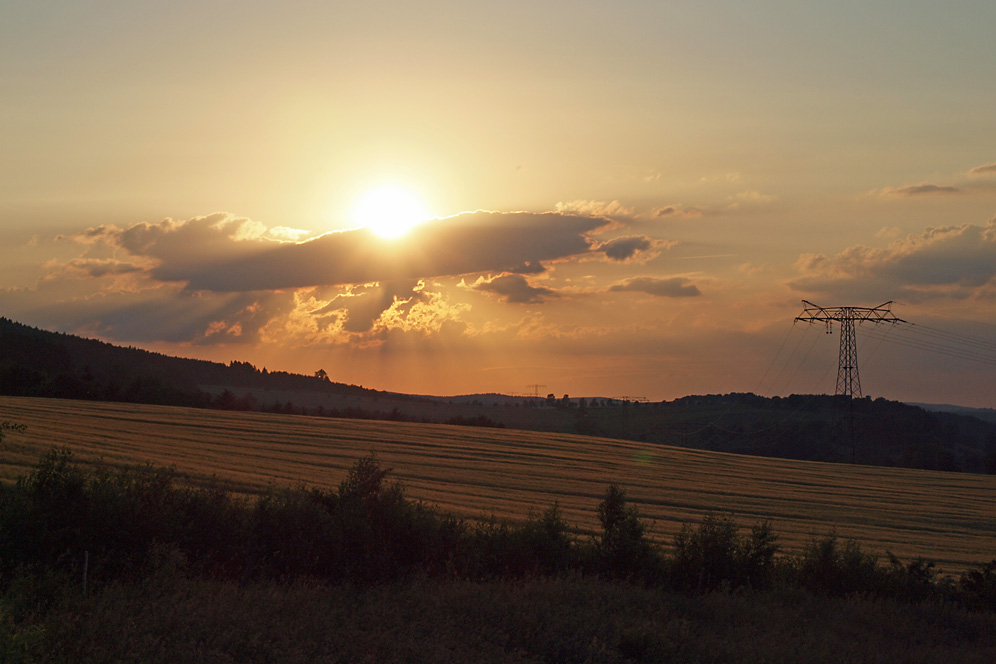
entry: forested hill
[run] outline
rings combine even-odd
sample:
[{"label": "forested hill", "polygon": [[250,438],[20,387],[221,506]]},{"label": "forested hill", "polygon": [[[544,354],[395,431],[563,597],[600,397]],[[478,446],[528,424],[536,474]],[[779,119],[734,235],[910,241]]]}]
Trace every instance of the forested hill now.
[{"label": "forested hill", "polygon": [[966,414],[928,411],[917,406],[868,397],[852,401],[825,395],[796,395],[770,398],[749,394],[690,396],[655,404],[599,397],[530,398],[495,395],[435,398],[378,391],[334,382],[321,373],[311,376],[259,369],[247,362],[220,363],[174,357],[36,329],[0,317],[0,395],[101,400],[242,410],[262,410],[321,416],[443,423],[583,434],[758,456],[939,470],[996,473],[996,424]]},{"label": "forested hill", "polygon": [[120,401],[204,407],[212,405],[212,396],[200,388],[206,385],[221,385],[248,389],[303,390],[322,391],[343,394],[378,394],[373,390],[332,382],[327,377],[309,376],[279,371],[260,370],[248,362],[233,361],[229,364],[168,356],[132,347],[122,347],[95,340],[37,329],[0,317],[0,393],[7,395]]}]

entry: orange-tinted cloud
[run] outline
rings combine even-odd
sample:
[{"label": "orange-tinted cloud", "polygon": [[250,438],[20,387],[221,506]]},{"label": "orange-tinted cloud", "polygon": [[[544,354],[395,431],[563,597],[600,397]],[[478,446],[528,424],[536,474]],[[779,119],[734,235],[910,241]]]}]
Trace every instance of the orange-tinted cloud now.
[{"label": "orange-tinted cloud", "polygon": [[996,162],[986,164],[975,167],[969,170],[969,174],[974,175],[996,175]]},{"label": "orange-tinted cloud", "polygon": [[596,250],[602,252],[610,259],[614,261],[624,262],[642,254],[648,259],[657,254],[656,250],[674,245],[672,243],[659,241],[643,235],[635,235],[615,238],[598,244]]},{"label": "orange-tinted cloud", "polygon": [[621,204],[617,199],[610,202],[589,200],[571,200],[573,201],[558,202],[555,207],[557,212],[565,214],[575,214],[585,216],[610,217],[629,217],[634,214],[634,210]]},{"label": "orange-tinted cloud", "polygon": [[548,288],[532,286],[523,276],[516,274],[498,276],[488,280],[480,279],[471,286],[472,289],[498,295],[503,301],[511,303],[539,303],[550,298],[559,297],[558,293]]},{"label": "orange-tinted cloud", "polygon": [[967,298],[996,279],[996,219],[984,225],[966,225],[929,228],[922,233],[894,242],[885,248],[873,248],[861,245],[851,247],[832,257],[821,254],[804,254],[795,265],[802,275],[788,283],[795,290],[816,294],[832,293],[862,296],[871,300],[897,299],[903,297],[914,299],[943,295]]},{"label": "orange-tinted cloud", "polygon": [[891,197],[909,197],[954,194],[963,193],[964,190],[954,186],[938,185],[927,183],[923,183],[916,185],[908,185],[900,187],[887,187],[878,191],[879,195]]},{"label": "orange-tinted cloud", "polygon": [[682,277],[670,277],[666,278],[652,277],[636,277],[614,285],[608,289],[613,292],[638,292],[661,297],[675,298],[700,296],[701,292],[689,279]]},{"label": "orange-tinted cloud", "polygon": [[409,282],[424,278],[504,271],[526,273],[542,272],[544,262],[570,258],[592,251],[587,234],[608,223],[604,218],[552,213],[508,213],[477,211],[427,223],[395,241],[384,240],[365,229],[330,233],[301,242],[283,242],[270,238],[263,228],[250,221],[226,215],[213,215],[180,222],[168,220],[155,224],[142,223],[123,230],[112,226],[97,227],[80,234],[79,239],[86,242],[102,241],[158,263],[149,274],[159,281],[185,283],[190,290],[236,292],[394,281]]},{"label": "orange-tinted cloud", "polygon": [[692,207],[687,207],[679,205],[669,205],[656,209],[653,213],[654,217],[661,218],[697,218],[703,216],[704,210],[700,208]]}]

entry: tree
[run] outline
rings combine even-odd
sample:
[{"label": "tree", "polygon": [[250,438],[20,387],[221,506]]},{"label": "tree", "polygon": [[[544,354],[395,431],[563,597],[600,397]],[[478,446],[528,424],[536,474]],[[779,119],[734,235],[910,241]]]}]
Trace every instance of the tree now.
[{"label": "tree", "polygon": [[632,576],[648,569],[647,563],[653,555],[650,544],[645,538],[645,526],[640,520],[636,508],[627,505],[624,491],[614,484],[608,488],[604,497],[597,507],[596,512],[603,530],[598,546],[603,571],[615,576]]}]

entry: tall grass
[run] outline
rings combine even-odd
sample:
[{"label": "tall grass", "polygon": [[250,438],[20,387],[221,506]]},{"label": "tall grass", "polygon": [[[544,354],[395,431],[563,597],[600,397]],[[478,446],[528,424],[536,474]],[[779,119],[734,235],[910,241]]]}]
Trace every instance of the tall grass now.
[{"label": "tall grass", "polygon": [[884,663],[989,664],[996,654],[996,616],[969,613],[955,607],[904,603],[870,598],[831,598],[781,593],[684,595],[654,588],[587,577],[559,577],[519,581],[420,580],[359,590],[351,585],[251,584],[181,579],[147,588],[116,584],[52,610],[20,640],[21,661],[90,663],[103,662],[244,662],[294,664],[334,662],[421,663],[482,662],[729,663],[791,662],[795,664]]},{"label": "tall grass", "polygon": [[50,450],[34,471],[11,486],[0,487],[0,582],[35,573],[83,577],[92,584],[141,579],[165,554],[197,577],[242,581],[315,579],[326,582],[381,583],[416,577],[518,578],[574,572],[634,580],[695,592],[743,587],[763,589],[778,583],[799,586],[817,594],[840,595],[862,591],[897,598],[916,590],[916,598],[960,598],[984,606],[992,590],[993,564],[963,574],[960,589],[950,579],[937,580],[933,563],[919,557],[906,565],[893,555],[885,566],[851,540],[841,543],[834,533],[812,541],[802,554],[779,556],[777,537],[767,522],[743,533],[732,519],[707,516],[696,526],[685,524],[667,551],[647,539],[645,523],[622,489],[611,484],[594,507],[602,528],[596,538],[575,538],[556,504],[518,524],[494,518],[473,524],[410,497],[372,454],[357,461],[336,488],[276,488],[252,501],[217,488],[192,488],[177,484],[173,470],[151,467],[87,470],[76,464],[70,450]]},{"label": "tall grass", "polygon": [[152,467],[89,470],[76,464],[69,450],[52,450],[28,476],[0,490],[0,661],[380,661],[731,661],[986,661],[996,650],[996,561],[966,572],[956,581],[936,578],[928,560],[878,562],[852,541],[841,542],[834,534],[814,539],[803,554],[779,556],[776,536],[764,522],[744,532],[732,520],[709,516],[697,525],[686,524],[667,552],[647,539],[644,521],[621,488],[611,484],[593,507],[602,529],[595,538],[575,538],[556,504],[518,524],[496,519],[470,523],[410,498],[372,455],[359,459],[334,488],[275,488],[251,500],[216,488],[191,488],[177,483],[174,471]]}]

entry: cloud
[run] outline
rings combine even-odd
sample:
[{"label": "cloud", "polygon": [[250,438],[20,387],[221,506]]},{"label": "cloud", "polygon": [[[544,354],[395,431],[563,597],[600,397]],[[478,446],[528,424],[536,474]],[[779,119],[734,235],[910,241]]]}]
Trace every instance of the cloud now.
[{"label": "cloud", "polygon": [[734,198],[740,202],[745,202],[759,204],[772,202],[776,200],[776,196],[769,194],[765,194],[756,190],[746,190],[735,194]]},{"label": "cloud", "polygon": [[952,194],[963,193],[963,190],[953,186],[938,185],[926,183],[922,183],[917,185],[908,185],[900,187],[888,187],[875,191],[880,195],[886,197],[909,197]]},{"label": "cloud", "polygon": [[681,205],[669,205],[655,210],[654,209],[653,216],[659,218],[697,218],[703,216],[704,212],[701,208],[691,207],[685,207]]},{"label": "cloud", "polygon": [[655,277],[636,277],[610,287],[608,291],[617,292],[640,292],[660,297],[676,298],[683,297],[693,297],[702,295],[700,290],[686,278],[682,277],[659,278]]},{"label": "cloud", "polygon": [[550,298],[559,297],[559,293],[547,288],[531,286],[523,276],[515,274],[504,275],[488,280],[481,278],[470,287],[475,290],[496,294],[505,302],[514,303],[524,303],[533,304],[542,302]]},{"label": "cloud", "polygon": [[992,163],[980,165],[969,170],[969,175],[985,175],[996,174],[996,162],[992,162]]},{"label": "cloud", "polygon": [[567,214],[576,214],[586,216],[610,217],[621,216],[633,216],[635,210],[623,206],[617,199],[610,202],[587,200],[574,200],[566,202],[558,202],[555,207],[557,212]]},{"label": "cloud", "polygon": [[728,211],[753,210],[772,203],[777,200],[777,196],[763,193],[757,190],[743,190],[726,198],[729,201],[724,209]]},{"label": "cloud", "polygon": [[61,267],[65,274],[74,274],[82,278],[101,278],[110,276],[129,275],[143,272],[148,266],[142,266],[129,262],[112,259],[78,258],[69,261],[63,265],[56,267]]},{"label": "cloud", "polygon": [[183,221],[165,220],[157,224],[141,223],[122,230],[112,225],[90,228],[74,237],[77,241],[90,244],[102,242],[155,262],[148,275],[159,281],[184,283],[190,291],[239,292],[381,282],[412,282],[424,278],[492,272],[541,273],[544,263],[574,258],[592,251],[587,235],[609,223],[605,218],[559,213],[511,213],[475,211],[423,224],[410,234],[394,241],[383,240],[366,229],[329,233],[300,242],[281,241],[256,222],[222,213]]},{"label": "cloud", "polygon": [[225,213],[127,226],[101,225],[59,239],[74,241],[85,250],[76,258],[46,262],[45,275],[33,289],[0,289],[0,307],[33,323],[116,341],[209,344],[279,343],[286,346],[353,343],[366,345],[397,341],[402,335],[461,334],[470,325],[463,320],[471,305],[449,300],[444,286],[431,280],[500,273],[497,279],[479,280],[482,290],[510,303],[535,303],[559,296],[554,290],[531,286],[524,275],[543,273],[555,263],[599,256],[589,235],[610,223],[607,219],[573,214],[476,211],[428,222],[398,240],[385,240],[364,229],[300,239],[302,232],[283,226],[268,228],[252,220]]},{"label": "cloud", "polygon": [[851,247],[832,257],[821,254],[803,254],[795,265],[801,276],[789,283],[793,289],[810,293],[827,293],[870,294],[872,299],[896,299],[901,297],[916,299],[940,296],[969,297],[980,292],[996,278],[996,218],[981,226],[969,224],[925,229],[923,233],[910,236],[892,243],[887,248],[872,248],[860,245]]},{"label": "cloud", "polygon": [[672,247],[676,243],[652,239],[642,235],[634,235],[615,238],[599,244],[594,248],[598,251],[603,252],[610,260],[622,262],[628,261],[641,254],[644,259],[650,259],[657,255],[657,250]]},{"label": "cloud", "polygon": [[409,301],[418,284],[410,282],[382,282],[384,283],[366,284],[350,287],[343,293],[335,295],[320,313],[333,312],[343,317],[342,324],[343,329],[348,332],[365,332],[371,330],[378,319],[399,299]]},{"label": "cloud", "polygon": [[471,308],[466,304],[454,304],[442,293],[428,290],[424,282],[420,282],[412,291],[407,299],[396,298],[390,307],[381,314],[378,325],[389,331],[399,330],[405,332],[414,332],[426,335],[439,332],[447,325],[460,324],[462,314]]},{"label": "cloud", "polygon": [[292,296],[288,293],[193,293],[173,284],[162,284],[139,289],[108,288],[94,292],[80,292],[77,278],[67,273],[44,280],[36,289],[0,289],[0,307],[33,325],[118,342],[141,343],[150,342],[205,343],[256,343],[260,329],[272,318],[285,316],[291,308]]}]

